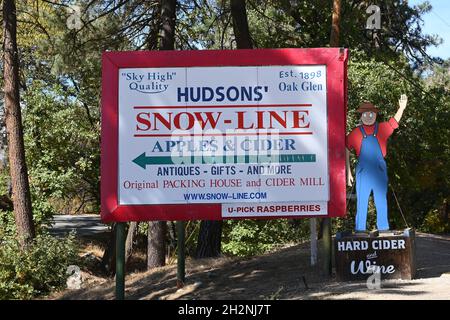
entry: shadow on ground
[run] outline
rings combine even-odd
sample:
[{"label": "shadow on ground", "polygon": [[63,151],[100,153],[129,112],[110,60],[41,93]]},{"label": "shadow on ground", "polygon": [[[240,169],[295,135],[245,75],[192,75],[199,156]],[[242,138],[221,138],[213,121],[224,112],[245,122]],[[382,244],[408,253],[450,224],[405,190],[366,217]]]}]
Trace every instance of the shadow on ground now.
[{"label": "shadow on ground", "polygon": [[[271,253],[249,259],[224,258],[187,261],[187,282],[185,288],[176,289],[176,266],[167,266],[150,272],[127,275],[126,298],[131,299],[288,299],[374,299],[399,295],[405,299],[426,297],[430,294],[437,294],[438,298],[450,299],[450,293],[446,293],[442,278],[450,285],[450,276],[443,278],[442,274],[450,272],[450,237],[419,234],[417,238],[417,280],[409,281],[395,280],[383,281],[382,289],[369,290],[364,282],[337,283],[334,278],[323,277],[318,269],[309,266],[309,247],[308,243],[281,249]],[[114,281],[108,280],[95,287],[72,291],[66,291],[54,298],[61,299],[114,299]],[[440,286],[444,292],[439,295]],[[436,293],[433,286],[438,286]]]}]

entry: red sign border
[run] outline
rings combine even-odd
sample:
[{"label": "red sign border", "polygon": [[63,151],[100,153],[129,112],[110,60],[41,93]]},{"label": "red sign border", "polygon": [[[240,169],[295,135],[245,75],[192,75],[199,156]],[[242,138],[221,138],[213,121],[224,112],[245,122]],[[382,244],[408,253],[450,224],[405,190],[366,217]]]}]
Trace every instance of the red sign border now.
[{"label": "red sign border", "polygon": [[[345,151],[347,84],[347,70],[348,50],[340,48],[310,48],[306,49],[264,49],[242,50],[209,50],[187,51],[143,51],[103,52],[102,57],[102,101],[101,148],[101,217],[104,222],[148,221],[153,220],[222,220],[221,204],[175,204],[153,205],[118,205],[118,96],[119,68],[176,67],[247,66],[292,65],[326,65],[327,73],[328,140],[329,181],[330,200],[328,204],[328,216],[321,215],[317,217],[340,217],[345,215],[346,211],[345,162]],[[316,217],[313,215],[295,216],[250,217],[254,219],[297,218],[305,218]]]}]

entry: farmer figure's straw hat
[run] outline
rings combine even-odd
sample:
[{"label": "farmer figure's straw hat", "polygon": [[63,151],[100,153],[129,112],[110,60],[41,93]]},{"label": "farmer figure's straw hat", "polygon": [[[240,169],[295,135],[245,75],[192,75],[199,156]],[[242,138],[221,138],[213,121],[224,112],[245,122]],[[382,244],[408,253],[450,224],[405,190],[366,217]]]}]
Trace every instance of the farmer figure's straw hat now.
[{"label": "farmer figure's straw hat", "polygon": [[377,113],[380,111],[376,106],[369,102],[366,101],[362,103],[357,110],[358,113],[362,113],[370,111]]}]

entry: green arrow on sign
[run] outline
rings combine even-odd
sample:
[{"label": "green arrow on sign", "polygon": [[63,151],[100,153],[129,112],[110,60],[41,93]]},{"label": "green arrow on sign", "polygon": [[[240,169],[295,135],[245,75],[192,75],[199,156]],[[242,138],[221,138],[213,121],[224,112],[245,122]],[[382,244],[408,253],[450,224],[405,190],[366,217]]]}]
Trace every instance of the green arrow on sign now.
[{"label": "green arrow on sign", "polygon": [[144,169],[146,169],[146,165],[167,164],[173,164],[171,157],[172,156],[153,157],[155,156],[151,157],[146,156],[145,152],[141,154],[138,157],[133,160],[132,161]]},{"label": "green arrow on sign", "polygon": [[147,160],[151,159],[149,158],[151,157],[146,157],[145,152],[143,153],[133,160],[132,161],[144,169],[146,169]]}]

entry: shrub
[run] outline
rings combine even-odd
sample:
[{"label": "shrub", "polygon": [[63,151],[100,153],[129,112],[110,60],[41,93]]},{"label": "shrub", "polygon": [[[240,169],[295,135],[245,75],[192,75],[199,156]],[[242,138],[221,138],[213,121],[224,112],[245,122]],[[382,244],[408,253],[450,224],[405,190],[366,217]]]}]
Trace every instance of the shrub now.
[{"label": "shrub", "polygon": [[309,234],[309,224],[308,220],[294,220],[278,219],[276,220],[228,220],[224,221],[223,234],[222,251],[227,254],[242,256],[248,256],[262,254],[278,246],[289,243],[298,243],[307,239]]},{"label": "shrub", "polygon": [[445,221],[440,213],[438,209],[432,209],[426,216],[424,220],[423,224],[421,228],[421,231],[425,232],[434,233],[449,233],[450,231],[450,220]]},{"label": "shrub", "polygon": [[67,278],[66,271],[68,266],[72,264],[76,264],[78,259],[78,248],[75,241],[75,235],[71,234],[65,238],[56,238],[46,234],[38,235],[28,247],[22,250],[17,240],[9,234],[5,233],[0,234],[0,300],[5,299],[28,299],[38,295],[46,294],[56,289],[64,286]]}]

